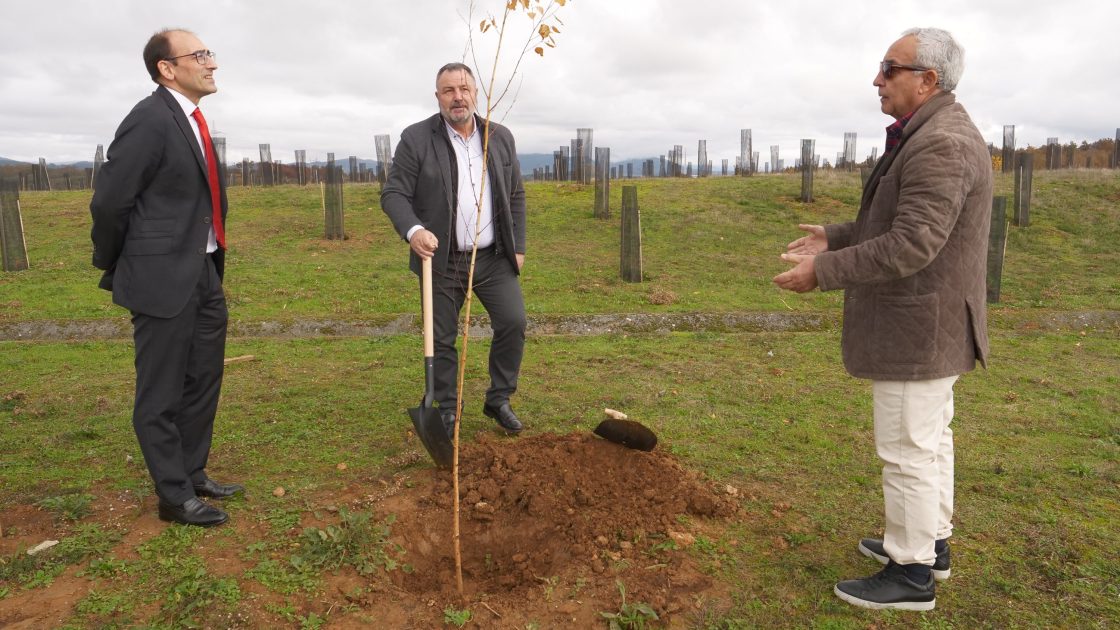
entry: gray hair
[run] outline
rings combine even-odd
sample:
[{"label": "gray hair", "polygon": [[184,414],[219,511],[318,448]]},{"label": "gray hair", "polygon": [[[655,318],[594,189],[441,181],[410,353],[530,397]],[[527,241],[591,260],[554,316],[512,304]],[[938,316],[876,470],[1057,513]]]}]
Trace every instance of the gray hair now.
[{"label": "gray hair", "polygon": [[437,71],[436,80],[438,85],[439,77],[446,72],[463,71],[471,78],[472,85],[474,82],[474,74],[470,67],[465,64],[458,62],[452,62],[444,65]]},{"label": "gray hair", "polygon": [[917,52],[915,64],[936,70],[938,75],[938,85],[943,91],[950,92],[955,89],[963,73],[964,61],[964,50],[948,31],[936,28],[912,28],[904,31],[903,36],[914,36],[917,40]]}]

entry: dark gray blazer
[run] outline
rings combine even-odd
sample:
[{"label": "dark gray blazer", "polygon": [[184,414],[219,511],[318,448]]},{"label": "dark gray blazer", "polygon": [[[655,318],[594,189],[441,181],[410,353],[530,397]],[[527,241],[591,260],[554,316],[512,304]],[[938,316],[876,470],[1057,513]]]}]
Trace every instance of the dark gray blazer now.
[{"label": "dark gray blazer", "polygon": [[[185,113],[168,89],[161,86],[134,107],[118,128],[98,177],[90,208],[92,216],[93,265],[105,271],[98,286],[112,291],[114,303],[136,312],[162,318],[173,317],[183,310],[197,283],[212,221],[207,170],[203,155]],[[220,277],[224,269],[224,252],[220,248],[212,255]],[[224,182],[219,182],[223,220],[228,208]]]},{"label": "dark gray blazer", "polygon": [[[438,114],[408,127],[402,133],[388,178],[381,195],[382,209],[390,218],[397,232],[404,238],[411,227],[421,225],[436,235],[440,242],[433,260],[434,269],[441,271],[446,269],[449,250],[453,247],[454,237],[452,230],[458,179],[456,162],[442,115]],[[516,254],[526,252],[525,226],[526,210],[524,189],[513,136],[505,126],[490,122],[488,170],[495,221],[495,244],[500,253],[507,257],[517,272]],[[420,274],[420,259],[410,251],[410,267],[415,273]],[[476,124],[481,131],[485,122],[476,115]]]}]

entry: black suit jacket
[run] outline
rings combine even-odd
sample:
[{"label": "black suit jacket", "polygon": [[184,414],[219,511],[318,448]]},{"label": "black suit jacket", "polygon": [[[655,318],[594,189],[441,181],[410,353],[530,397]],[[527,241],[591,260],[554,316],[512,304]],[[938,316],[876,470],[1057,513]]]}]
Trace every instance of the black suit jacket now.
[{"label": "black suit jacket", "polygon": [[[185,113],[168,89],[161,86],[134,107],[118,128],[98,177],[90,208],[92,216],[93,266],[105,270],[99,286],[112,291],[114,303],[136,312],[163,318],[176,316],[183,309],[197,283],[212,221],[207,169],[203,155]],[[212,254],[220,277],[224,269],[224,252],[220,248]],[[225,184],[220,182],[223,225],[227,210]]]},{"label": "black suit jacket", "polygon": [[[381,195],[382,209],[390,218],[397,232],[404,239],[412,226],[421,225],[436,235],[440,243],[433,260],[434,268],[441,271],[446,269],[448,254],[454,243],[452,228],[457,196],[457,167],[445,122],[439,113],[430,118],[410,126],[402,132],[389,176]],[[487,171],[490,183],[495,224],[495,244],[518,271],[515,254],[526,252],[526,213],[525,194],[513,136],[505,126],[490,122]],[[415,273],[420,274],[420,260],[413,251],[410,256],[410,267]],[[483,120],[476,115],[475,122],[481,133]]]}]

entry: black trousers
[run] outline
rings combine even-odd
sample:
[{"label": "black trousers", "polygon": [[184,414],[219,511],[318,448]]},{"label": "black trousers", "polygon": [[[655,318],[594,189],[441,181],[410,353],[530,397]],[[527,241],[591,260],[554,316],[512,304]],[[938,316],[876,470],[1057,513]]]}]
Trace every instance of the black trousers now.
[{"label": "black trousers", "polygon": [[136,378],[136,389],[133,424],[144,458],[158,495],[164,502],[178,505],[195,496],[192,484],[206,481],[206,469],[223,373],[228,314],[223,289],[211,256],[205,256],[200,265],[198,282],[185,308],[173,318],[160,318],[133,312]]},{"label": "black trousers", "polygon": [[[473,291],[490,316],[493,335],[489,357],[490,385],[486,393],[486,404],[498,406],[508,401],[515,391],[524,351],[526,316],[523,297],[517,274],[510,260],[491,247],[477,251]],[[446,270],[433,272],[434,375],[435,399],[442,409],[455,409],[458,360],[456,345],[460,312],[465,300],[471,252],[453,252],[449,256]]]}]

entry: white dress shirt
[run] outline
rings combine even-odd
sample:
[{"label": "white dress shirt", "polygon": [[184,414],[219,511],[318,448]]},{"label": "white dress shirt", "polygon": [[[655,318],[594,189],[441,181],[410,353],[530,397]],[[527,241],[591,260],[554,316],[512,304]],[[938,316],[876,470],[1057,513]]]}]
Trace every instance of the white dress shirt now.
[{"label": "white dress shirt", "polygon": [[[208,167],[206,163],[206,151],[201,137],[201,133],[197,122],[193,116],[193,112],[199,107],[189,100],[189,98],[169,87],[168,90],[182,108],[188,120],[202,154],[204,163]],[[208,236],[207,249],[207,253],[212,253],[218,249],[214,229],[211,224]],[[209,199],[209,188],[207,195]]]},{"label": "white dress shirt", "polygon": [[[493,211],[492,206],[492,189],[490,185],[490,174],[487,172],[485,191],[481,187],[483,164],[483,148],[480,130],[477,124],[469,137],[464,138],[445,121],[445,125],[456,161],[458,178],[457,193],[457,206],[455,214],[455,231],[456,243],[460,251],[471,251],[475,241],[476,223],[481,225],[478,235],[478,248],[483,249],[492,246],[494,242]],[[422,226],[418,225],[411,228],[405,236],[409,240]],[[479,195],[482,191],[481,214],[478,210]]]}]

